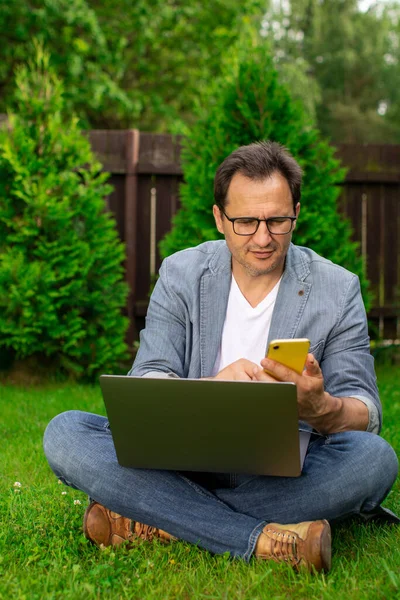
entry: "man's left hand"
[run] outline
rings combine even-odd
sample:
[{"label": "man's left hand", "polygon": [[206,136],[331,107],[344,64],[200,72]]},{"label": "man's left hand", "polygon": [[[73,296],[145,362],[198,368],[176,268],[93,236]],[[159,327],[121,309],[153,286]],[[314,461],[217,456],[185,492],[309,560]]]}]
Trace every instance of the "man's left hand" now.
[{"label": "man's left hand", "polygon": [[[327,405],[327,396],[324,390],[324,379],[319,364],[312,354],[308,353],[304,371],[301,375],[289,368],[277,362],[267,358],[261,360],[261,368],[254,369],[254,375],[253,380],[271,382],[281,381],[282,382],[292,382],[296,384],[297,388],[297,397],[299,414],[299,418],[306,421],[311,424],[325,414],[329,409]],[[267,369],[271,375],[263,370]]]}]

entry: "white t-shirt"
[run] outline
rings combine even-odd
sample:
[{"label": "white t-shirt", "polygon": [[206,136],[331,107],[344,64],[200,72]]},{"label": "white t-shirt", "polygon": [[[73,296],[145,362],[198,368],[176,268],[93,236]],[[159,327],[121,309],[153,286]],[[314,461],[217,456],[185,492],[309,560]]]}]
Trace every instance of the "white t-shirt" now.
[{"label": "white t-shirt", "polygon": [[[265,355],[272,314],[281,279],[277,283],[268,295],[254,308],[246,300],[232,275],[231,285],[220,347],[214,367],[213,376],[233,362],[241,358],[245,358],[259,365],[261,360]],[[306,454],[310,437],[310,432],[300,431],[300,455],[302,466]]]},{"label": "white t-shirt", "polygon": [[213,372],[213,376],[233,362],[241,358],[245,358],[259,365],[261,360],[265,355],[272,314],[281,279],[277,283],[271,291],[256,307],[252,307],[242,293],[233,275],[232,276],[231,284],[221,342]]}]

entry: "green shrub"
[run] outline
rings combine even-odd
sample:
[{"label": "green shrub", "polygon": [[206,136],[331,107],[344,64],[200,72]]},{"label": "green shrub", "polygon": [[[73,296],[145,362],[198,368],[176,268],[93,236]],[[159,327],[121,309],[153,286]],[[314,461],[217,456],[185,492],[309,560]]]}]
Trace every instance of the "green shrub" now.
[{"label": "green shrub", "polygon": [[172,229],[160,244],[160,250],[163,257],[181,249],[221,237],[216,229],[212,213],[214,175],[218,166],[237,147],[257,141],[267,139],[279,142],[288,148],[304,170],[302,198],[302,210],[293,238],[294,243],[310,247],[320,254],[356,273],[360,277],[364,298],[368,302],[367,283],[357,244],[351,241],[351,228],[349,222],[337,213],[337,201],[345,172],[334,155],[334,150],[320,135],[300,104],[292,100],[286,87],[280,83],[271,57],[264,44],[252,44],[242,45],[227,62],[223,76],[211,84],[199,102],[198,121],[183,141],[182,164],[185,182],[180,186],[181,207],[175,216]]},{"label": "green shrub", "polygon": [[105,209],[105,198],[112,189],[104,183],[109,175],[100,172],[101,165],[94,158],[88,140],[81,134],[77,119],[66,114],[61,83],[49,66],[49,56],[38,46],[36,57],[29,65],[18,70],[16,78],[17,114],[10,114],[8,125],[0,133],[0,356],[23,359],[36,357],[38,364],[44,363],[70,374],[91,378],[101,371],[111,370],[126,355],[125,334],[128,320],[120,313],[126,302],[127,288],[123,278],[124,247],[118,240],[114,221]]}]

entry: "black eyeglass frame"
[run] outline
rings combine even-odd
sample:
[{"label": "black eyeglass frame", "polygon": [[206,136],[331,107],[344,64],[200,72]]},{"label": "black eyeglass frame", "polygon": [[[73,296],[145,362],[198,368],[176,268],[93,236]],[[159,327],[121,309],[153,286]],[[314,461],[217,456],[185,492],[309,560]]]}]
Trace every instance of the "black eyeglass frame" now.
[{"label": "black eyeglass frame", "polygon": [[[265,222],[268,230],[271,235],[288,235],[293,229],[293,224],[298,218],[294,216],[278,216],[272,217],[265,219],[260,219],[253,217],[242,217],[230,218],[220,206],[219,208],[221,211],[227,219],[227,220],[231,222],[233,230],[236,235],[244,236],[248,236],[255,235],[258,229],[261,222]],[[257,225],[255,231],[251,233],[237,233],[235,229],[235,221],[239,220],[241,219],[247,219],[257,221]],[[282,233],[277,233],[271,232],[269,225],[269,221],[279,220],[277,219],[289,219],[291,222],[291,226],[288,232]]]}]

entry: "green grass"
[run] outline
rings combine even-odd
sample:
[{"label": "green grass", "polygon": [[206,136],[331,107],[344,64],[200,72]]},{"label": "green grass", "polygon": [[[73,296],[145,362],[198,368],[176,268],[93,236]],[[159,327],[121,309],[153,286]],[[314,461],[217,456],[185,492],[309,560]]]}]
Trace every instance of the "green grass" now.
[{"label": "green grass", "polygon": [[[366,525],[353,521],[335,528],[333,532],[333,567],[328,575],[295,574],[287,565],[253,560],[249,564],[223,556],[215,556],[180,541],[165,547],[160,542],[138,544],[133,550],[107,548],[102,550],[90,545],[81,532],[82,518],[87,500],[84,494],[60,485],[50,470],[43,455],[41,441],[45,426],[52,417],[63,410],[77,408],[105,414],[99,388],[69,384],[49,385],[36,388],[0,386],[0,599],[41,599],[60,598],[89,600],[98,598],[183,599],[199,598],[232,599],[323,599],[400,598],[400,527],[372,524]],[[400,455],[400,391],[395,367],[381,367],[378,372],[385,416],[383,434]],[[384,505],[400,513],[400,491],[398,481]],[[13,486],[16,481],[21,483],[21,489]]]}]

